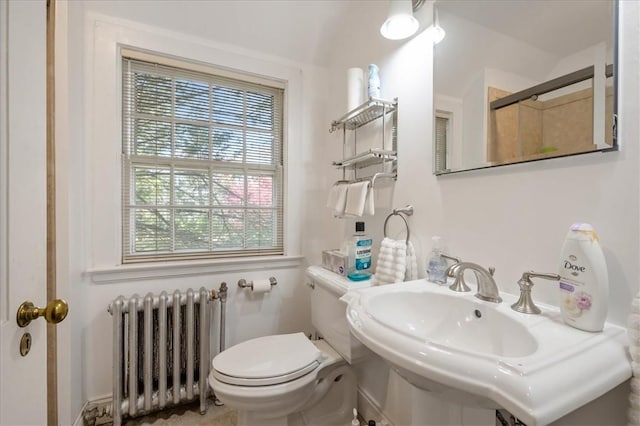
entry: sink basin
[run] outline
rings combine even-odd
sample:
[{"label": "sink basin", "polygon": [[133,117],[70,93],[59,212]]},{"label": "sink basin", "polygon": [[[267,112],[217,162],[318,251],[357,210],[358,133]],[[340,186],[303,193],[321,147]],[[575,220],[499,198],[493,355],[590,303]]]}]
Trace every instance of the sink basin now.
[{"label": "sink basin", "polygon": [[491,354],[497,356],[517,357],[533,354],[537,349],[537,341],[524,325],[513,318],[493,309],[489,309],[473,299],[457,297],[418,290],[409,290],[396,292],[378,292],[367,299],[366,312],[375,320],[381,324],[420,342],[428,341],[454,350]]},{"label": "sink basin", "polygon": [[364,344],[387,361],[395,371],[414,385],[438,395],[448,401],[488,408],[504,407],[528,425],[548,424],[600,396],[631,377],[631,363],[626,348],[626,329],[608,323],[600,334],[581,331],[564,324],[558,308],[538,304],[543,311],[539,316],[522,314],[509,309],[517,297],[507,294],[501,294],[504,301],[499,304],[483,301],[468,293],[458,293],[424,280],[369,288],[348,293],[344,298],[349,301],[347,316],[351,332]]}]

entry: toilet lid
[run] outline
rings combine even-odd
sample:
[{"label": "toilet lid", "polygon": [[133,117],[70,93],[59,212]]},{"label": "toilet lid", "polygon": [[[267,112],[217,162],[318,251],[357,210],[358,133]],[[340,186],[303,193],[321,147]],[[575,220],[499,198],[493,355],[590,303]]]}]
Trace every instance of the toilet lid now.
[{"label": "toilet lid", "polygon": [[268,336],[252,339],[236,345],[217,355],[212,362],[214,374],[220,381],[232,384],[251,385],[264,385],[282,383],[302,376],[312,371],[318,366],[323,354],[303,333]]}]

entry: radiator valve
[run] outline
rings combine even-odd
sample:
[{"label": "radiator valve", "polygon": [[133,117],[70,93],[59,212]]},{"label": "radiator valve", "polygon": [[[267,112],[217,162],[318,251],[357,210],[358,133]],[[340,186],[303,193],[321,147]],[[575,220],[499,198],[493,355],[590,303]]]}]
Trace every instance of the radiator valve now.
[{"label": "radiator valve", "polygon": [[221,302],[226,302],[228,287],[226,282],[222,282],[219,289],[218,294],[218,296]]}]

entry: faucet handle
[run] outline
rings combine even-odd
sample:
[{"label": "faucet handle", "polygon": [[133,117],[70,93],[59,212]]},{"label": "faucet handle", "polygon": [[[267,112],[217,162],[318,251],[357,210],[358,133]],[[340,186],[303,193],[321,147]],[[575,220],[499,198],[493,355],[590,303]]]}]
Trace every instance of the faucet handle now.
[{"label": "faucet handle", "polygon": [[450,260],[454,263],[446,269],[445,275],[448,277],[452,277],[452,278],[456,276],[455,271],[457,265],[461,263],[461,259],[457,257],[448,255],[444,253],[441,253],[441,257],[447,259],[445,260]]},{"label": "faucet handle", "polygon": [[534,303],[531,296],[531,290],[534,284],[530,278],[542,278],[550,280],[559,280],[561,277],[557,274],[545,273],[540,273],[529,271],[528,272],[524,272],[521,278],[518,282],[521,292],[518,301],[511,306],[512,309],[518,312],[529,314],[540,314],[541,310]]},{"label": "faucet handle", "polygon": [[525,275],[530,282],[530,278],[543,278],[549,280],[560,280],[560,276],[558,274],[548,273],[539,273],[531,271],[529,271],[524,273],[522,278],[525,279]]},{"label": "faucet handle", "polygon": [[445,258],[445,259],[453,261],[455,265],[455,263],[460,263],[461,261],[461,259],[457,257],[453,256],[444,253],[440,253],[441,257]]},{"label": "faucet handle", "polygon": [[493,278],[495,271],[495,267],[492,267],[492,266],[488,268],[489,273]]}]

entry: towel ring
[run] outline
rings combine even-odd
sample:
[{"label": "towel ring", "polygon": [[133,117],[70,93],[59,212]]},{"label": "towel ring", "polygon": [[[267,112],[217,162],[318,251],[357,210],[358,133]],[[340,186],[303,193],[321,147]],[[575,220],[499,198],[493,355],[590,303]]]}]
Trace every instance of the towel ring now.
[{"label": "towel ring", "polygon": [[383,234],[386,239],[387,235],[387,226],[389,219],[393,216],[399,216],[404,222],[406,229],[406,244],[409,245],[410,235],[410,230],[408,222],[405,217],[405,215],[410,216],[413,214],[413,206],[409,205],[405,207],[398,209],[394,209],[391,214],[386,217],[384,224],[384,229]]}]

